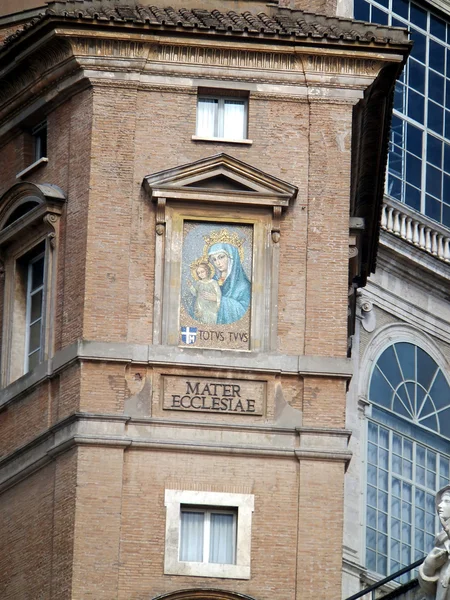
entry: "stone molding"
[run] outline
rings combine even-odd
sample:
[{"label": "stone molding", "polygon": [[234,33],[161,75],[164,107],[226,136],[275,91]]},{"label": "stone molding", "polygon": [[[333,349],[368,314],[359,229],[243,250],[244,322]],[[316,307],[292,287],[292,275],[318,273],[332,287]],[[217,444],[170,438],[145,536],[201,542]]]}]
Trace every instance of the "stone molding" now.
[{"label": "stone molding", "polygon": [[[253,42],[239,43],[228,41],[214,41],[194,35],[186,46],[186,38],[149,37],[144,42],[141,33],[102,31],[95,28],[81,32],[75,27],[63,24],[57,26],[52,33],[29,45],[15,60],[10,60],[6,51],[0,71],[1,88],[0,97],[0,120],[10,118],[33,100],[36,108],[29,104],[28,111],[34,112],[41,105],[43,95],[55,105],[60,101],[59,97],[66,97],[91,84],[90,78],[101,78],[102,72],[114,73],[129,86],[132,80],[145,84],[145,79],[156,75],[185,76],[215,79],[292,85],[294,77],[298,85],[324,90],[324,97],[338,97],[353,92],[355,103],[386,63],[400,63],[403,57],[380,49],[375,60],[369,48],[324,48],[319,39],[316,46],[306,47],[291,46],[289,51],[282,45],[267,42],[263,48]],[[41,100],[40,104],[35,102],[36,94]]]},{"label": "stone molding", "polygon": [[338,378],[346,380],[350,379],[353,373],[351,360],[347,358],[288,355],[269,352],[223,351],[191,349],[172,346],[113,343],[82,340],[55,353],[52,358],[39,364],[33,371],[23,376],[0,391],[0,410],[30,391],[43,382],[54,377],[58,373],[76,361],[90,361],[113,362],[181,367],[196,369],[211,368],[228,371],[233,370],[260,373],[276,373],[289,375]]},{"label": "stone molding", "polygon": [[[237,579],[250,579],[251,553],[251,536],[252,514],[254,510],[254,495],[234,493],[193,490],[165,489],[166,523],[164,569],[165,574],[194,576],[215,577]],[[181,522],[181,504],[198,507],[203,506],[212,506],[236,510],[236,555],[234,564],[202,563],[196,563],[189,561],[181,561],[179,557]]]},{"label": "stone molding", "polygon": [[[128,451],[134,449],[157,451],[235,455],[242,456],[267,457],[284,460],[311,460],[349,462],[352,453],[347,449],[350,432],[344,429],[306,428],[299,427],[281,431],[277,427],[263,426],[247,426],[244,433],[242,425],[224,424],[172,422],[153,418],[135,420],[125,415],[76,413],[57,423],[30,442],[0,459],[0,493],[47,464],[62,453],[77,446],[104,446],[120,448]],[[204,432],[200,443],[196,434],[200,428]]]},{"label": "stone molding", "polygon": [[365,350],[360,363],[358,389],[358,397],[367,401],[370,380],[373,368],[382,352],[391,344],[401,342],[408,342],[416,345],[420,347],[431,356],[441,369],[444,374],[449,372],[450,366],[448,362],[439,349],[434,340],[421,330],[411,325],[403,323],[396,323],[387,325],[379,329],[373,337]]}]

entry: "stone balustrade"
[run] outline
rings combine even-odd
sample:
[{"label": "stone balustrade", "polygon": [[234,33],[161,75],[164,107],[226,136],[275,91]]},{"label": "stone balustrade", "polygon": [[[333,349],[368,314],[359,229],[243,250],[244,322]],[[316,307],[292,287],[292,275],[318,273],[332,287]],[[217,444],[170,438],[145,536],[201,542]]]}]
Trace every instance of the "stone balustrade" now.
[{"label": "stone balustrade", "polygon": [[390,199],[385,198],[382,210],[381,228],[399,237],[443,261],[450,263],[450,231],[446,233],[444,228],[421,214],[411,210],[406,206],[399,203],[395,203]]}]

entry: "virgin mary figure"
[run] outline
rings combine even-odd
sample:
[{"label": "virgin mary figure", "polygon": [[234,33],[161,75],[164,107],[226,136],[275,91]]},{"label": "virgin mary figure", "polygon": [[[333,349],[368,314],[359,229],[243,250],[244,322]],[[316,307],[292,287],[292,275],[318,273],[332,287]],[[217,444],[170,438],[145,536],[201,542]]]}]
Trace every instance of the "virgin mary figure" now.
[{"label": "virgin mary figure", "polygon": [[250,306],[251,292],[251,284],[243,268],[237,247],[228,243],[216,243],[211,246],[208,251],[208,256],[210,261],[215,268],[216,272],[214,277],[218,282],[221,289],[221,297],[219,309],[217,317],[217,324],[231,324],[241,319],[245,314]]}]

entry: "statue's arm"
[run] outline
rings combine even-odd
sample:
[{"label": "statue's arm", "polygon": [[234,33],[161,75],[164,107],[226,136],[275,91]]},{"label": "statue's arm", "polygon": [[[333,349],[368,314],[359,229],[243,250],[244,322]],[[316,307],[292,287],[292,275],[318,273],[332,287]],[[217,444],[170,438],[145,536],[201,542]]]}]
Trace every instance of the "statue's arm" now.
[{"label": "statue's arm", "polygon": [[419,569],[419,582],[422,589],[428,594],[433,595],[436,591],[437,582],[439,578],[441,569],[448,559],[448,554],[446,549],[441,547],[435,547],[430,552]]}]

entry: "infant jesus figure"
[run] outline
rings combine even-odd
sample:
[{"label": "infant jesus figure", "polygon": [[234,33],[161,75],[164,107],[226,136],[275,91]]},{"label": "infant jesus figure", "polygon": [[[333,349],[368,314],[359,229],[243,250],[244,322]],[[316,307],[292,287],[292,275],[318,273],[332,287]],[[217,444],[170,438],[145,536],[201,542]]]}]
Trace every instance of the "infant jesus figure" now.
[{"label": "infant jesus figure", "polygon": [[194,282],[188,281],[188,288],[195,297],[194,314],[194,318],[201,323],[206,324],[216,324],[221,300],[221,291],[217,280],[213,278],[214,272],[214,268],[210,262],[205,258],[199,258],[191,264],[191,272]]}]

